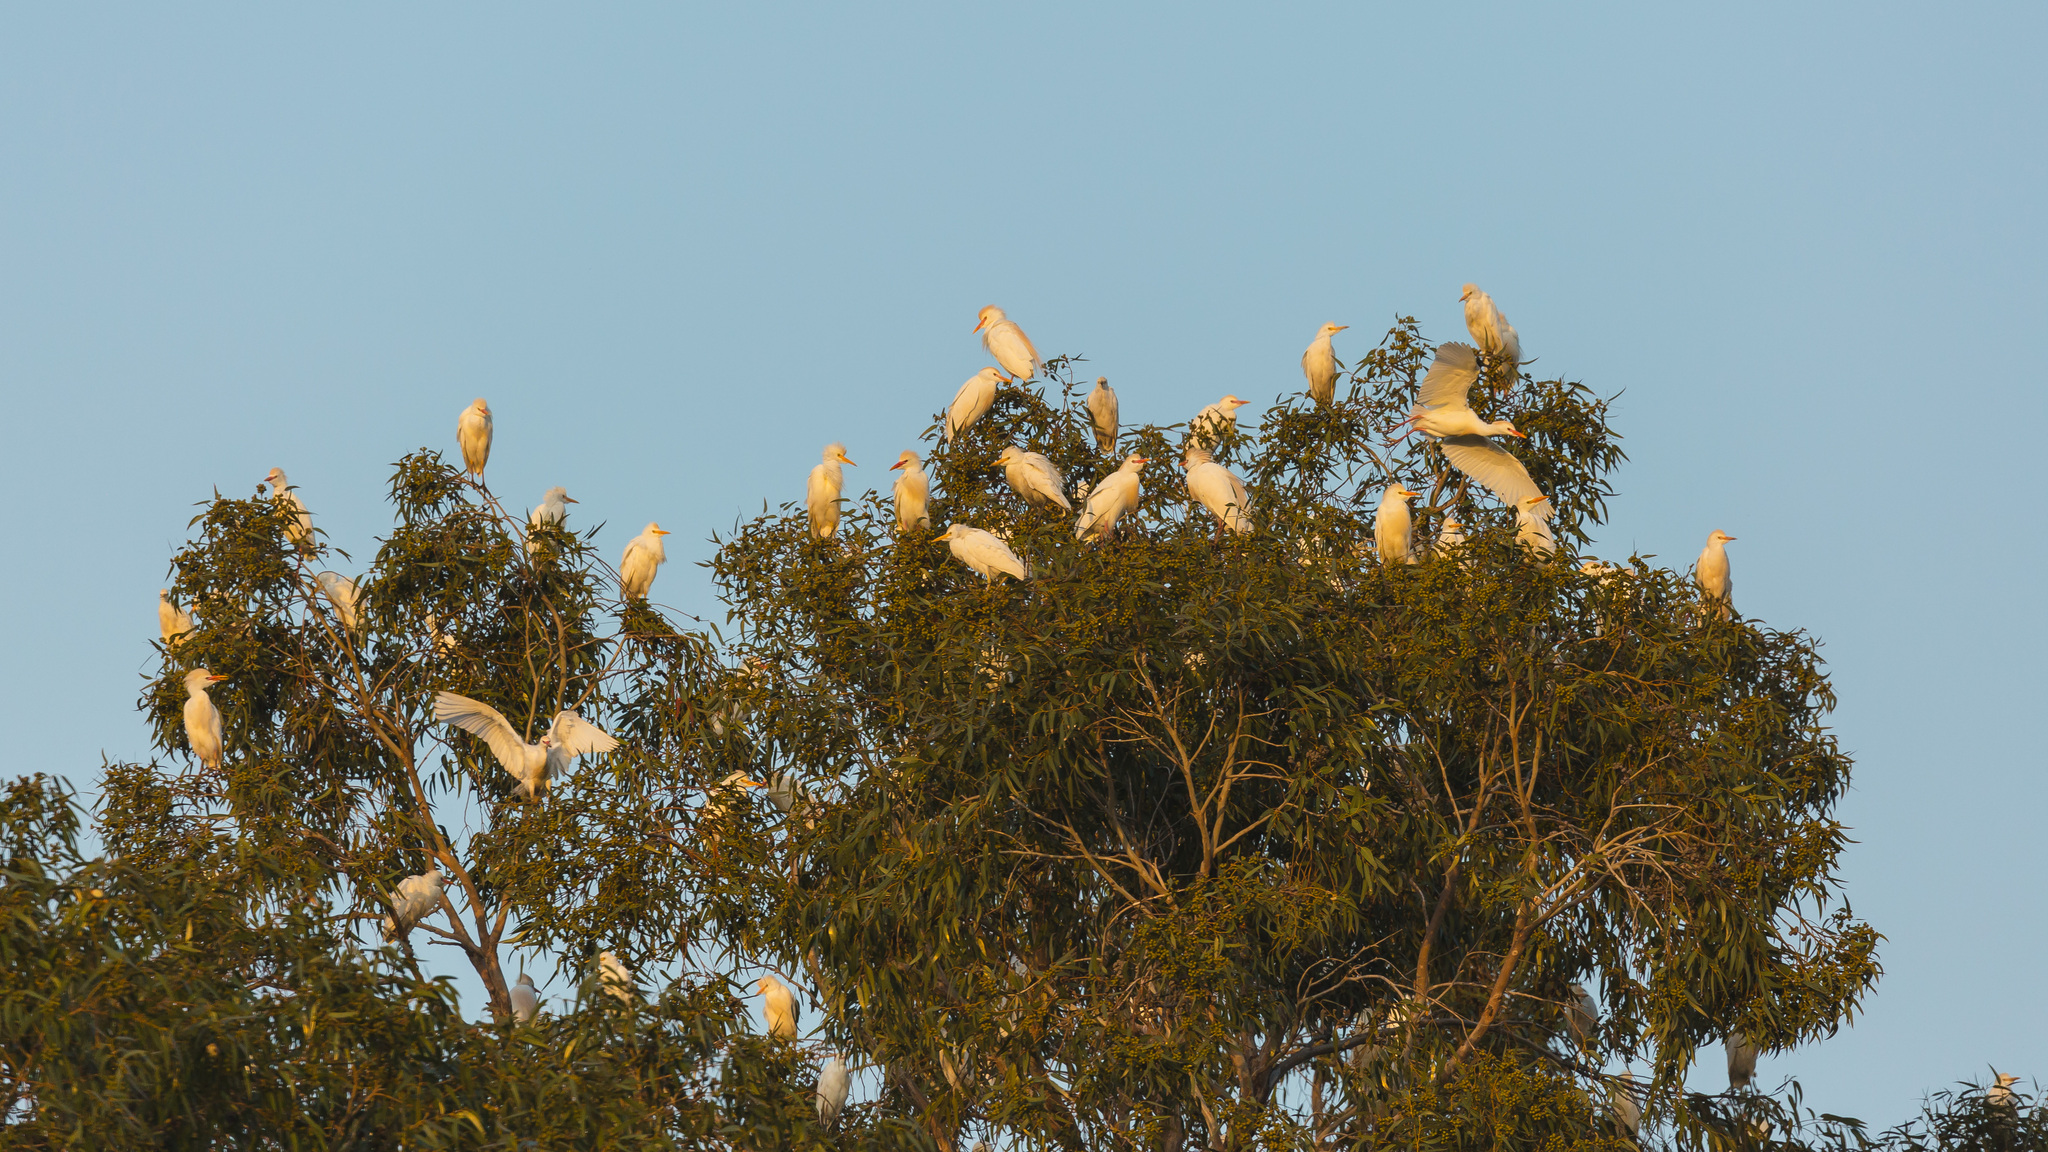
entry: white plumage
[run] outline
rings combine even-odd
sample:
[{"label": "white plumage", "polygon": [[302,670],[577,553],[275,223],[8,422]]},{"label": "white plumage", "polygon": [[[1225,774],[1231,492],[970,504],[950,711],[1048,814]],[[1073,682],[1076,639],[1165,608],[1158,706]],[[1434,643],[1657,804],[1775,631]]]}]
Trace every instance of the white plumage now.
[{"label": "white plumage", "polygon": [[929,480],[923,468],[921,459],[915,451],[905,449],[890,470],[901,470],[903,474],[894,482],[893,491],[897,530],[898,534],[929,529],[930,519],[928,514]]},{"label": "white plumage", "polygon": [[1302,356],[1302,370],[1307,381],[1309,394],[1316,403],[1326,405],[1333,403],[1335,382],[1342,366],[1335,356],[1331,341],[1333,335],[1344,330],[1349,326],[1325,323]]},{"label": "white plumage", "polygon": [[206,691],[208,685],[225,679],[203,668],[187,671],[184,681],[188,696],[183,708],[184,727],[194,756],[207,768],[220,769],[224,749],[223,721],[221,714]]},{"label": "white plumage", "polygon": [[1516,505],[1517,519],[1517,541],[1546,556],[1555,553],[1556,542],[1548,522],[1556,510],[1545,495],[1535,495],[1525,499]]},{"label": "white plumage", "polygon": [[314,579],[322,594],[331,604],[346,630],[352,633],[358,630],[359,620],[359,599],[358,590],[354,582],[348,578],[332,571],[321,571],[315,575]]},{"label": "white plumage", "polygon": [[1431,367],[1418,391],[1416,403],[1411,411],[1410,423],[1413,428],[1433,437],[1462,436],[1486,437],[1504,435],[1526,438],[1510,421],[1483,421],[1469,406],[1469,389],[1479,378],[1477,355],[1471,347],[1457,343],[1447,343],[1440,346]]},{"label": "white plumage", "polygon": [[1508,323],[1490,296],[1471,283],[1465,283],[1461,293],[1468,330],[1481,351],[1488,355],[1491,369],[1510,383],[1521,362],[1519,337],[1512,325]]},{"label": "white plumage", "polygon": [[843,488],[843,473],[841,465],[855,465],[846,455],[844,445],[835,441],[823,448],[821,462],[812,469],[807,483],[806,502],[812,536],[824,540],[837,532],[840,516],[839,502]]},{"label": "white plumage", "polygon": [[622,963],[613,952],[606,950],[598,954],[598,974],[602,990],[625,1004],[631,1005],[636,996],[635,979],[633,971]]},{"label": "white plumage", "polygon": [[660,538],[671,533],[658,527],[658,523],[650,522],[642,532],[627,544],[622,554],[619,570],[621,594],[624,599],[643,599],[647,596],[660,565],[665,562],[665,546]]},{"label": "white plumage", "polygon": [[523,798],[544,797],[550,777],[566,771],[579,756],[613,751],[619,742],[572,710],[559,710],[540,742],[530,745],[500,712],[485,703],[444,690],[436,694],[435,718],[484,739],[499,763],[520,782],[515,794]]},{"label": "white plumage", "polygon": [[1008,485],[1030,505],[1036,507],[1056,506],[1071,513],[1072,507],[1064,491],[1065,481],[1058,468],[1044,455],[1010,446],[1005,448],[995,462],[1003,468]]},{"label": "white plumage", "polygon": [[1008,319],[1002,309],[992,305],[982,308],[974,330],[982,333],[983,346],[1011,376],[1020,381],[1029,379],[1036,375],[1041,363],[1032,342],[1015,322]]},{"label": "white plumage", "polygon": [[1607,1094],[1615,1117],[1632,1139],[1638,1135],[1641,1121],[1641,1106],[1635,1096],[1636,1084],[1632,1074],[1623,1072],[1616,1082],[1609,1082]]},{"label": "white plumage", "polygon": [[529,555],[538,552],[541,546],[533,537],[536,532],[548,528],[562,528],[566,518],[566,504],[579,502],[567,495],[565,487],[557,486],[547,490],[542,501],[530,512],[528,537],[525,546]]},{"label": "white plumage", "polygon": [[961,386],[948,410],[946,418],[945,437],[949,442],[977,422],[991,407],[996,397],[998,384],[1002,379],[999,370],[993,367],[984,367]]},{"label": "white plumage", "polygon": [[194,629],[193,618],[189,612],[177,606],[170,601],[167,589],[160,589],[158,612],[162,639],[167,646],[175,647],[183,637]]},{"label": "white plumage", "polygon": [[1725,544],[1737,539],[1717,529],[1711,533],[1695,567],[1695,581],[1700,589],[1708,612],[1716,618],[1726,618],[1732,606],[1732,579]]},{"label": "white plumage", "polygon": [[1128,455],[1118,470],[1102,480],[1088,495],[1076,524],[1076,538],[1084,540],[1102,540],[1110,534],[1123,514],[1138,504],[1141,495],[1140,470],[1149,460],[1135,453]]},{"label": "white plumage", "polygon": [[1503,503],[1510,506],[1519,505],[1541,493],[1521,461],[1506,449],[1483,435],[1453,435],[1441,439],[1439,446],[1448,462],[1490,491]]},{"label": "white plumage", "polygon": [[286,529],[287,536],[294,544],[307,545],[312,542],[312,528],[310,514],[281,469],[273,467],[264,480],[271,486],[273,499],[282,504],[289,510],[292,518]]},{"label": "white plumage", "polygon": [[1110,387],[1105,377],[1099,377],[1086,400],[1086,406],[1089,412],[1099,451],[1106,455],[1112,455],[1116,448],[1119,429],[1119,407],[1117,395]]},{"label": "white plumage", "polygon": [[1235,431],[1237,424],[1237,409],[1250,403],[1231,395],[1226,395],[1218,401],[1202,409],[1193,419],[1190,426],[1191,435],[1205,436],[1212,442],[1222,438],[1226,430]]},{"label": "white plumage", "polygon": [[771,975],[762,977],[759,981],[757,987],[763,997],[763,1010],[770,1035],[784,1039],[796,1038],[799,1012],[793,992],[775,977]]},{"label": "white plumage", "polygon": [[2020,1075],[1996,1073],[1994,1068],[1995,1083],[1987,1088],[1985,1094],[1985,1101],[1988,1106],[1996,1108],[2015,1108],[2017,1103],[2010,1087],[2021,1079]]},{"label": "white plumage", "polygon": [[1029,579],[1028,567],[1000,537],[981,529],[959,524],[949,524],[948,528],[935,539],[948,543],[953,556],[990,581],[999,573],[1010,575],[1020,580]]},{"label": "white plumage", "polygon": [[1192,445],[1185,454],[1186,485],[1189,493],[1209,511],[1224,528],[1234,533],[1250,532],[1252,525],[1246,513],[1249,501],[1248,492],[1242,481],[1226,468],[1215,461],[1209,451]]},{"label": "white plumage", "polygon": [[850,1074],[844,1060],[836,1055],[826,1062],[821,1072],[816,1091],[818,1115],[821,1125],[829,1129],[835,1127],[846,1101],[850,1086]]},{"label": "white plumage", "polygon": [[389,901],[394,913],[383,920],[384,938],[388,941],[403,935],[438,908],[441,902],[445,878],[437,866],[426,873],[410,876],[400,881]]},{"label": "white plumage", "polygon": [[1444,552],[1462,545],[1466,542],[1466,535],[1462,523],[1454,518],[1446,516],[1442,522],[1435,546],[1437,552]]},{"label": "white plumage", "polygon": [[1728,1074],[1731,1089],[1747,1088],[1753,1078],[1759,1054],[1758,1047],[1742,1032],[1738,1030],[1729,1032],[1724,1041]]},{"label": "white plumage", "polygon": [[484,398],[479,397],[463,410],[458,420],[458,439],[466,471],[481,480],[490,453],[493,433],[492,414]]},{"label": "white plumage", "polygon": [[509,994],[515,1020],[520,1024],[529,1023],[537,1016],[539,1009],[539,999],[537,990],[530,976],[522,972]]},{"label": "white plumage", "polygon": [[1412,513],[1407,501],[1420,496],[1397,482],[1385,490],[1377,508],[1374,525],[1375,543],[1382,564],[1413,564],[1415,559],[1412,543]]}]

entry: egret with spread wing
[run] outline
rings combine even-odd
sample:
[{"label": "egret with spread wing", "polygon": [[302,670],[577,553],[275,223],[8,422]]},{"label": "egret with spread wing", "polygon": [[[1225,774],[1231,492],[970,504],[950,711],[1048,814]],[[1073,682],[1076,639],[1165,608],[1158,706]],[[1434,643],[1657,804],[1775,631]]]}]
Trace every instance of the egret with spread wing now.
[{"label": "egret with spread wing", "polygon": [[490,705],[445,690],[436,694],[435,718],[484,739],[499,763],[520,782],[515,795],[536,800],[544,796],[551,777],[566,771],[577,757],[613,751],[619,742],[572,710],[559,711],[540,742],[528,745],[504,716]]}]

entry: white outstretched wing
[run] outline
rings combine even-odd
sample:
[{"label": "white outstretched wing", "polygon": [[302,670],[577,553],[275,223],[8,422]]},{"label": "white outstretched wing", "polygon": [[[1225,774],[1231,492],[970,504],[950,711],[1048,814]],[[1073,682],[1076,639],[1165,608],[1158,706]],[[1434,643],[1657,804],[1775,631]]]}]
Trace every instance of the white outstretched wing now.
[{"label": "white outstretched wing", "polygon": [[612,751],[620,745],[616,739],[583,718],[573,710],[561,710],[555,717],[550,730],[550,759],[555,760],[558,754],[564,759]]},{"label": "white outstretched wing", "polygon": [[1455,467],[1488,489],[1504,504],[1515,506],[1541,493],[1519,459],[1487,437],[1472,435],[1458,435],[1444,438],[1440,443],[1445,457]]},{"label": "white outstretched wing", "polygon": [[1479,373],[1477,355],[1474,349],[1462,343],[1448,342],[1439,346],[1435,359],[1418,390],[1417,403],[1425,407],[1465,406],[1470,388],[1477,381]]},{"label": "white outstretched wing", "polygon": [[484,703],[458,694],[443,691],[436,694],[435,716],[438,721],[449,723],[484,739],[501,765],[516,777],[524,772],[526,743],[501,713]]}]

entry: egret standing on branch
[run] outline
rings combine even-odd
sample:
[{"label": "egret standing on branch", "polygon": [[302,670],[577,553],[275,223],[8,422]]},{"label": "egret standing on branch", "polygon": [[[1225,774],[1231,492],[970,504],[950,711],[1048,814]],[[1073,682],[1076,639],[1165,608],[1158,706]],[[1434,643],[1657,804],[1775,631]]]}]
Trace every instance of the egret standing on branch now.
[{"label": "egret standing on branch", "polygon": [[1465,283],[1461,293],[1468,330],[1481,351],[1487,355],[1490,368],[1501,375],[1500,388],[1513,383],[1521,361],[1521,353],[1518,335],[1512,325],[1508,323],[1490,296],[1471,283]]},{"label": "egret standing on branch", "polygon": [[823,449],[821,463],[813,468],[808,479],[806,499],[811,533],[816,539],[825,539],[836,533],[840,517],[839,501],[843,487],[842,464],[858,466],[847,457],[843,443],[834,442]]},{"label": "egret standing on branch", "polygon": [[316,574],[314,579],[324,597],[332,604],[346,631],[353,633],[358,630],[359,620],[357,587],[351,579],[331,571],[323,571]]},{"label": "egret standing on branch", "polygon": [[948,542],[952,555],[991,582],[998,573],[1010,575],[1020,580],[1029,579],[1029,569],[1002,539],[984,530],[955,523],[950,525],[935,541]]},{"label": "egret standing on branch", "polygon": [[400,882],[389,900],[394,913],[383,920],[384,938],[387,942],[398,939],[438,908],[441,902],[445,878],[436,866],[426,873],[410,876]]},{"label": "egret standing on branch", "polygon": [[1433,437],[1466,436],[1487,437],[1505,435],[1526,438],[1510,421],[1483,421],[1469,406],[1469,389],[1479,376],[1477,355],[1469,346],[1453,342],[1440,345],[1431,367],[1418,391],[1417,400],[1409,419],[1410,427]]},{"label": "egret standing on branch", "polygon": [[931,526],[927,508],[929,497],[929,480],[923,468],[921,459],[915,451],[905,449],[890,470],[901,470],[903,474],[894,483],[893,494],[898,534],[926,530]]},{"label": "egret standing on branch", "polygon": [[1333,335],[1349,327],[1326,322],[1320,329],[1303,355],[1301,363],[1310,396],[1317,404],[1328,405],[1334,402],[1334,385],[1342,365],[1335,356],[1331,341]]},{"label": "egret standing on branch", "polygon": [[576,757],[615,750],[618,741],[571,710],[559,710],[541,741],[530,745],[500,712],[485,703],[444,690],[436,694],[435,720],[451,724],[485,740],[495,759],[520,782],[514,795],[533,800],[544,796],[551,776],[565,772]]},{"label": "egret standing on branch", "polygon": [[834,1128],[845,1104],[850,1086],[850,1075],[844,1060],[835,1054],[823,1067],[816,1090],[817,1106],[820,1124],[828,1130]]},{"label": "egret standing on branch", "polygon": [[1039,453],[1023,451],[1014,446],[1005,448],[994,463],[1003,468],[1007,484],[1032,507],[1056,506],[1071,513],[1072,507],[1064,492],[1065,482],[1057,467],[1045,456]]},{"label": "egret standing on branch", "polygon": [[991,367],[984,367],[961,386],[948,410],[946,418],[945,437],[949,442],[977,422],[991,407],[996,397],[998,384],[1002,378],[998,369]]},{"label": "egret standing on branch", "polygon": [[1758,1049],[1744,1032],[1737,1030],[1727,1034],[1724,1045],[1730,1089],[1739,1089],[1748,1087],[1754,1075],[1759,1053]]},{"label": "egret standing on branch", "polygon": [[1568,985],[1569,997],[1566,1015],[1567,1024],[1576,1039],[1583,1043],[1597,1026],[1599,1019],[1598,1006],[1586,988],[1576,980]]},{"label": "egret standing on branch", "polygon": [[1103,455],[1112,455],[1116,449],[1119,427],[1119,409],[1117,396],[1108,384],[1106,377],[1098,377],[1095,386],[1086,399],[1086,406],[1089,411],[1098,449]]},{"label": "egret standing on branch", "polygon": [[194,626],[191,614],[170,601],[167,589],[160,589],[158,612],[162,638],[167,647],[175,647],[183,636],[193,631]]},{"label": "egret standing on branch", "polygon": [[509,994],[515,1019],[519,1024],[529,1023],[537,1016],[539,1009],[539,999],[536,988],[529,974],[522,972]]},{"label": "egret standing on branch", "polygon": [[1100,482],[1089,494],[1077,522],[1076,537],[1084,541],[1104,539],[1113,531],[1120,517],[1140,502],[1140,470],[1149,460],[1133,452],[1125,460],[1118,470]]},{"label": "egret standing on branch", "polygon": [[981,332],[984,347],[1010,375],[1019,381],[1028,380],[1037,374],[1040,366],[1039,357],[1031,341],[1016,323],[1008,319],[1001,308],[991,305],[981,309],[974,331]]},{"label": "egret standing on branch", "polygon": [[1411,564],[1415,562],[1412,543],[1412,514],[1407,501],[1420,496],[1396,481],[1386,489],[1378,506],[1374,526],[1375,543],[1382,564]]},{"label": "egret standing on branch", "polygon": [[1226,429],[1234,431],[1237,426],[1237,409],[1250,403],[1231,395],[1226,395],[1217,402],[1202,409],[1190,423],[1191,435],[1205,435],[1213,441],[1222,439]]},{"label": "egret standing on branch", "polygon": [[634,973],[618,959],[613,952],[606,950],[599,953],[597,967],[601,987],[604,992],[614,997],[624,1004],[631,1005],[636,995]]},{"label": "egret standing on branch", "polygon": [[1233,533],[1244,533],[1251,531],[1251,523],[1247,516],[1248,492],[1242,481],[1225,467],[1217,463],[1206,449],[1191,445],[1183,456],[1187,488],[1190,494],[1212,514],[1222,527]]},{"label": "egret standing on branch", "polygon": [[462,411],[458,421],[458,438],[466,471],[481,482],[490,452],[493,433],[493,416],[484,398],[478,397]]},{"label": "egret standing on branch", "polygon": [[1729,562],[1724,545],[1737,539],[1718,529],[1711,533],[1695,567],[1695,581],[1700,589],[1706,610],[1713,618],[1726,619],[1732,606],[1732,582]]},{"label": "egret standing on branch", "polygon": [[310,545],[312,538],[312,527],[309,513],[280,468],[273,467],[264,480],[271,486],[273,499],[287,507],[294,518],[286,527],[287,538],[297,545]]},{"label": "egret standing on branch", "polygon": [[784,1039],[796,1038],[799,1012],[793,992],[773,975],[761,977],[756,986],[763,997],[763,1010],[770,1035]]},{"label": "egret standing on branch", "polygon": [[222,716],[206,691],[208,685],[225,679],[203,668],[196,668],[185,673],[184,682],[189,697],[183,707],[184,728],[194,756],[207,768],[218,770],[221,766],[224,748],[223,723]]},{"label": "egret standing on branch", "polygon": [[622,598],[629,600],[646,598],[659,567],[666,559],[662,537],[671,533],[659,528],[657,523],[651,521],[640,535],[631,540],[623,551],[619,569]]},{"label": "egret standing on branch", "polygon": [[528,537],[525,547],[529,554],[535,554],[541,545],[532,537],[542,529],[563,527],[566,517],[566,504],[579,502],[567,496],[565,487],[557,486],[547,490],[541,503],[530,512]]}]

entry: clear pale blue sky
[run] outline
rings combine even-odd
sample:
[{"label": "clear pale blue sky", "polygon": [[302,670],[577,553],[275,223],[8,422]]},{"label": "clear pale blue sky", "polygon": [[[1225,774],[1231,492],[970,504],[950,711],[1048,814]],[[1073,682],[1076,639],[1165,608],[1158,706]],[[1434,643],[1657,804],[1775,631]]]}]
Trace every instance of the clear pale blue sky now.
[{"label": "clear pale blue sky", "polygon": [[704,612],[703,539],[741,514],[796,496],[822,442],[842,438],[869,483],[985,357],[968,331],[981,304],[1005,305],[1048,353],[1083,353],[1120,388],[1127,419],[1173,421],[1226,391],[1263,400],[1299,386],[1297,355],[1322,321],[1354,324],[1339,353],[1360,351],[1399,311],[1418,315],[1438,340],[1460,335],[1459,283],[1476,280],[1499,299],[1539,366],[1613,392],[1630,456],[1603,545],[1687,564],[1711,528],[1729,530],[1741,609],[1825,637],[1842,703],[1834,721],[1859,762],[1845,875],[1856,909],[1888,934],[1886,981],[1852,1030],[1764,1065],[1803,1078],[1813,1105],[1882,1120],[1901,1119],[1923,1088],[1999,1069],[2048,1075],[2043,999],[2042,690],[2037,418],[2043,309],[2044,10],[2036,5],[1585,6],[1151,7],[357,5],[99,5],[0,10],[0,380],[8,399],[9,562],[0,566],[0,674],[15,771],[91,775],[101,757],[147,754],[133,701],[149,668],[155,592],[196,501],[284,467],[337,543],[368,556],[390,461],[422,444],[452,449],[454,414],[478,394],[498,412],[493,487],[522,503],[564,483],[612,550],[651,517],[677,531],[657,592]]}]

